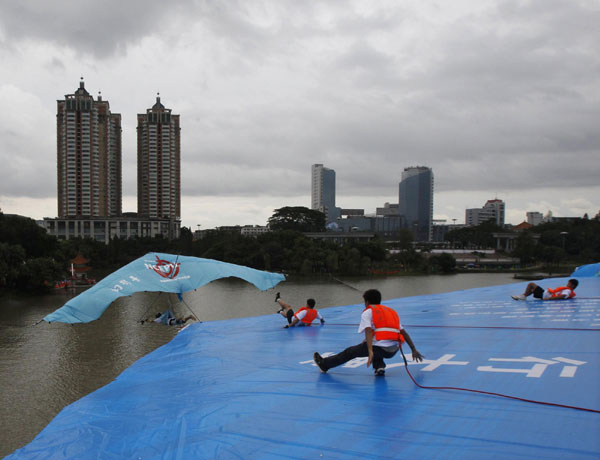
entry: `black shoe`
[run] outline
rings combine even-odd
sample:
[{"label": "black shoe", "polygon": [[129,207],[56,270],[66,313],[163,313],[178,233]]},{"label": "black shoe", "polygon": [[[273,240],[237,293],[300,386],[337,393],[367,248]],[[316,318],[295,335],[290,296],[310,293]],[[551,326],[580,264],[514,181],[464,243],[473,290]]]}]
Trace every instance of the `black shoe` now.
[{"label": "black shoe", "polygon": [[280,297],[280,292],[277,292],[275,298],[275,302],[276,302],[280,299],[281,295]]},{"label": "black shoe", "polygon": [[374,371],[375,376],[385,376],[385,369],[383,368],[379,368]]},{"label": "black shoe", "polygon": [[324,360],[318,352],[315,352],[313,356],[314,361],[321,371],[322,373],[326,373],[328,371],[327,370],[324,366]]}]

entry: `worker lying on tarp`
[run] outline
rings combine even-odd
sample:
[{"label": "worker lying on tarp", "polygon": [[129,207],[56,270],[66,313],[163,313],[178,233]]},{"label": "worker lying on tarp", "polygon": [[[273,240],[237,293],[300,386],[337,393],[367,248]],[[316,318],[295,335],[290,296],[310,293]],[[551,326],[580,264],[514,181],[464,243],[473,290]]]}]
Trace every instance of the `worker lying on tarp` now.
[{"label": "worker lying on tarp", "polygon": [[157,312],[154,318],[149,318],[144,321],[151,322],[159,324],[168,325],[184,325],[187,321],[195,319],[194,316],[190,315],[186,317],[177,318],[171,310],[167,309],[162,313]]},{"label": "worker lying on tarp", "polygon": [[287,319],[288,323],[284,328],[299,326],[310,326],[315,319],[319,319],[322,326],[325,321],[321,315],[315,307],[316,303],[314,299],[310,298],[306,301],[306,306],[301,308],[295,313],[291,306],[283,301],[280,296],[279,291],[276,295],[275,301],[281,306],[280,310],[277,312]]},{"label": "worker lying on tarp", "polygon": [[399,318],[395,310],[381,304],[381,293],[375,289],[369,289],[363,295],[365,307],[362,313],[358,333],[365,332],[365,340],[357,345],[349,347],[337,354],[323,358],[319,353],[315,352],[313,356],[315,363],[324,374],[330,369],[341,365],[357,357],[368,357],[367,367],[373,364],[375,376],[385,376],[385,365],[384,358],[392,358],[397,352],[402,342],[406,342],[411,348],[413,360],[419,362],[423,360],[423,356],[416,348],[411,338],[401,325]]},{"label": "worker lying on tarp", "polygon": [[574,291],[578,285],[578,279],[570,279],[568,282],[566,287],[548,288],[544,290],[543,288],[532,282],[528,284],[524,293],[520,295],[516,295],[510,296],[515,300],[526,300],[527,297],[532,294],[534,298],[545,300],[560,300],[569,299],[575,297],[576,295]]}]

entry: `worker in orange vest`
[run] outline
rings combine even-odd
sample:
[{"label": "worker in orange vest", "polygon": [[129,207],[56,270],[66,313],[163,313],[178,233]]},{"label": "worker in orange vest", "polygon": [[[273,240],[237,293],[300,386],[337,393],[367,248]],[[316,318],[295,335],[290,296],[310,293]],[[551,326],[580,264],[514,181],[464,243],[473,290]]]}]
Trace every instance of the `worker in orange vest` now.
[{"label": "worker in orange vest", "polygon": [[369,289],[363,295],[365,309],[362,313],[358,333],[364,332],[365,340],[359,344],[348,348],[338,354],[326,357],[322,357],[319,353],[315,352],[313,357],[316,364],[322,372],[326,372],[330,369],[341,365],[357,357],[368,357],[367,368],[372,364],[376,376],[385,376],[385,366],[384,358],[391,358],[396,354],[401,344],[405,342],[411,347],[413,360],[419,362],[423,361],[423,356],[416,348],[409,334],[402,328],[397,313],[392,309],[381,304],[381,293],[375,289]]},{"label": "worker in orange vest", "polygon": [[532,282],[528,284],[524,293],[520,295],[514,295],[511,297],[515,300],[526,300],[527,297],[532,294],[534,298],[545,300],[560,300],[573,298],[576,295],[574,291],[578,285],[578,279],[570,279],[567,284],[567,286],[558,287],[553,289],[551,288],[545,289]]},{"label": "worker in orange vest", "polygon": [[276,295],[275,301],[281,306],[280,310],[277,312],[287,319],[288,323],[285,327],[286,328],[298,326],[310,326],[315,319],[319,319],[322,326],[325,321],[317,309],[314,308],[316,304],[315,300],[311,298],[308,299],[305,306],[301,308],[295,313],[291,306],[282,300],[279,291]]}]

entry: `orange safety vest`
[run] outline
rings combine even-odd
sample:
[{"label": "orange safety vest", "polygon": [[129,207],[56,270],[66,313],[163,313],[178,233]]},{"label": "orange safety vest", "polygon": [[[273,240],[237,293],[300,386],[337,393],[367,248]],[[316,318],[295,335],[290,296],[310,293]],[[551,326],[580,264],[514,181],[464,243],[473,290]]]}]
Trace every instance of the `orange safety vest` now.
[{"label": "orange safety vest", "polygon": [[[562,294],[561,296],[562,291],[566,290],[570,290],[570,288],[566,287],[560,287],[553,289],[549,288],[548,291],[552,294],[551,299],[562,298]],[[572,290],[567,298],[571,298],[575,297],[576,293]]]},{"label": "orange safety vest", "polygon": [[400,332],[400,323],[398,315],[395,310],[392,309],[383,305],[368,305],[366,309],[370,308],[372,311],[373,324],[375,328],[375,339],[379,341],[386,340],[396,340],[403,344],[405,340],[403,336]]},{"label": "orange safety vest", "polygon": [[303,307],[298,310],[294,316],[297,318],[298,313],[299,313],[304,310],[306,310],[306,314],[305,315],[301,320],[301,321],[309,326],[312,322],[317,316],[317,310],[313,309],[310,309],[306,307]]}]

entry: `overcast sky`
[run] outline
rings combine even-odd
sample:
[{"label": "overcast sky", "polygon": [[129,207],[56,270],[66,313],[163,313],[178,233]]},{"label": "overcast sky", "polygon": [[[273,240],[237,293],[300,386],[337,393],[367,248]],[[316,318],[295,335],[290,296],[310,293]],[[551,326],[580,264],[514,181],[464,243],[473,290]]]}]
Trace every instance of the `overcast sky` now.
[{"label": "overcast sky", "polygon": [[596,215],[600,206],[600,0],[464,1],[268,1],[40,0],[0,1],[0,209],[37,218],[56,216],[56,101],[77,90],[82,75],[88,92],[109,101],[112,112],[123,115],[123,211],[136,211],[136,115],[153,106],[158,91],[165,106],[181,116],[182,224],[194,229],[236,224],[264,224],[277,207],[310,205],[310,167],[317,162],[337,171],[337,206],[374,212],[376,207],[398,202],[398,184],[404,167],[420,165],[432,167],[435,176],[434,217],[464,222],[465,208],[482,207],[488,199],[499,198],[506,202],[508,223],[520,223],[528,211],[552,212],[556,216]]}]

